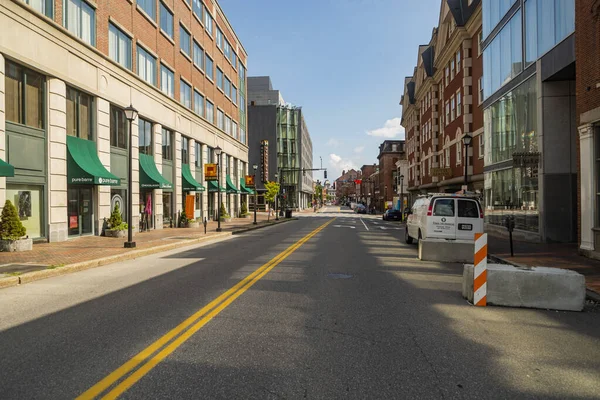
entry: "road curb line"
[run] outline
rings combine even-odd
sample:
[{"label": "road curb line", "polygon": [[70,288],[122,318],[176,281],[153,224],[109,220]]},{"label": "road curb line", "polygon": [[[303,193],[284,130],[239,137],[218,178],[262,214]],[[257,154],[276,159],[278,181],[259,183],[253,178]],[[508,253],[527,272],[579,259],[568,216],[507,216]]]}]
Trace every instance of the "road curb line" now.
[{"label": "road curb line", "polygon": [[[489,254],[488,257],[492,262],[516,266],[514,267],[525,269],[529,269],[530,267],[525,265],[510,261],[504,258],[497,256]],[[600,302],[600,293],[598,293],[592,289],[586,287],[586,298],[590,299],[597,302]]]},{"label": "road curb line", "polygon": [[145,249],[135,250],[122,254],[70,264],[52,269],[48,269],[26,273],[18,276],[11,276],[0,279],[0,288],[11,287],[57,276],[65,275],[71,273],[111,264],[122,261],[126,261],[146,256],[169,251],[179,248],[227,237],[232,236],[233,232],[221,232],[213,235],[162,245],[152,247]]}]

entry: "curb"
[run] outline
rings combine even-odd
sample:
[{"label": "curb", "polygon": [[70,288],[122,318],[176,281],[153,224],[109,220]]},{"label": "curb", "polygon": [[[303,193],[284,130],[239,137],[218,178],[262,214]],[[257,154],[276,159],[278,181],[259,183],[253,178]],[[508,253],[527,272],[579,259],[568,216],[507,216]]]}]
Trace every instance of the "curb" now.
[{"label": "curb", "polygon": [[235,235],[247,232],[264,228],[284,223],[291,221],[295,221],[299,219],[294,217],[295,218],[284,219],[279,221],[275,221],[267,223],[268,224],[254,226],[247,228],[241,228],[230,233],[234,235]]},{"label": "curb", "polygon": [[[504,258],[493,255],[488,255],[489,259],[494,262],[503,264],[512,265],[516,267],[526,269],[530,267],[514,262],[510,261]],[[600,302],[600,294],[593,290],[586,287],[586,298],[592,300],[596,302]]]},{"label": "curb", "polygon": [[207,236],[188,240],[180,241],[170,244],[156,246],[140,250],[135,250],[122,254],[96,259],[70,264],[52,269],[48,269],[26,273],[18,276],[11,276],[0,279],[0,288],[10,287],[62,275],[106,265],[121,261],[126,261],[149,255],[160,253],[192,245],[226,237],[231,236],[233,232],[225,232]]}]

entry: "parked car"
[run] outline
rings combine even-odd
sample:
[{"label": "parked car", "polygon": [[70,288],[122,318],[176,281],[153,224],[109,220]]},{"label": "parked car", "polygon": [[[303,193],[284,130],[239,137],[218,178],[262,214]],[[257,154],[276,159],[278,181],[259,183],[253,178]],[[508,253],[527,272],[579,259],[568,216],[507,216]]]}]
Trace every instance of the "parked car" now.
[{"label": "parked car", "polygon": [[431,238],[438,239],[474,241],[474,233],[483,233],[484,220],[483,209],[477,197],[459,194],[442,194],[421,195],[414,203],[407,218],[405,240],[409,244],[416,240]]},{"label": "parked car", "polygon": [[361,204],[357,204],[354,210],[356,214],[367,214],[367,210],[365,206]]},{"label": "parked car", "polygon": [[389,209],[384,212],[382,220],[387,221],[401,221],[402,219],[402,214],[400,210],[390,209]]}]

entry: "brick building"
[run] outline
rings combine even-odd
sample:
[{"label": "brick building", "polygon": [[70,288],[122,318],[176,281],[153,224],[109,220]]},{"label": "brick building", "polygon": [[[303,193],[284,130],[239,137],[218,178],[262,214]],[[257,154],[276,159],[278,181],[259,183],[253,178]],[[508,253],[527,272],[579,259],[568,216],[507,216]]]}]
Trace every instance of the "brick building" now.
[{"label": "brick building", "polygon": [[358,197],[360,202],[366,205],[369,205],[369,197],[371,192],[370,188],[370,184],[369,177],[376,172],[377,168],[376,164],[371,165],[363,165],[361,168],[361,182],[358,188]]},{"label": "brick building", "polygon": [[397,161],[406,158],[405,145],[405,140],[387,140],[380,144],[378,158],[379,163],[378,170],[378,177],[374,192],[375,192],[374,205],[377,210],[382,211],[386,209],[389,202],[393,202],[395,196],[397,196],[398,172],[396,165]]},{"label": "brick building", "polygon": [[336,179],[335,183],[336,197],[338,201],[357,202],[357,185],[355,181],[361,177],[361,172],[352,169],[348,171],[342,171],[342,175]]},{"label": "brick building", "polygon": [[[413,76],[405,78],[404,92],[401,99],[402,113],[402,123],[406,133],[408,166],[407,187],[413,198],[415,194],[429,192],[455,192],[462,189],[465,178],[465,164],[467,168],[468,190],[484,192],[483,163],[483,112],[479,106],[482,100],[480,89],[483,66],[480,45],[482,24],[481,17],[481,1],[460,1],[462,7],[452,8],[448,5],[458,1],[442,1],[438,26],[433,29],[429,44],[419,46],[417,62]],[[464,137],[471,138],[470,146],[465,146]]]},{"label": "brick building", "polygon": [[[178,212],[186,212],[193,218],[217,217],[217,184],[204,180],[203,165],[219,161],[221,174],[222,200],[231,215],[236,215],[245,192],[241,179],[247,172],[248,153],[246,127],[246,76],[247,54],[216,0],[61,1],[57,0],[33,1],[3,0],[0,5],[0,158],[9,164],[0,174],[0,204],[7,198],[16,204],[29,236],[39,240],[61,241],[73,236],[101,234],[115,204],[120,204],[125,219],[126,203],[133,202],[132,216],[135,229],[159,229],[173,223]],[[129,137],[132,145],[132,194],[127,191]],[[131,104],[139,113],[130,126],[123,110]],[[215,155],[216,147],[223,149],[220,158]]]},{"label": "brick building", "polygon": [[600,165],[597,160],[600,152],[600,0],[578,0],[575,5],[577,37],[576,44],[576,66],[577,122],[579,131],[577,142],[579,179],[578,186],[578,228],[580,249],[582,253],[595,258],[600,258],[600,203],[598,194],[598,184],[600,177]]}]

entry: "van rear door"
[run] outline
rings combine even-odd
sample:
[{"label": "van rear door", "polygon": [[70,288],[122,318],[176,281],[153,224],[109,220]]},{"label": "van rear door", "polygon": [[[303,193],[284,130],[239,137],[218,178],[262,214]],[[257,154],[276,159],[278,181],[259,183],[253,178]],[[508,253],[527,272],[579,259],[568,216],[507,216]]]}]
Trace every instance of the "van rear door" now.
[{"label": "van rear door", "polygon": [[479,202],[473,199],[459,198],[457,200],[457,214],[456,235],[456,239],[463,240],[474,240],[474,234],[483,232],[483,222]]},{"label": "van rear door", "polygon": [[427,231],[426,236],[429,238],[455,239],[456,231],[456,208],[455,199],[450,197],[446,198],[433,198],[434,203],[432,207],[432,215],[427,217]]}]

